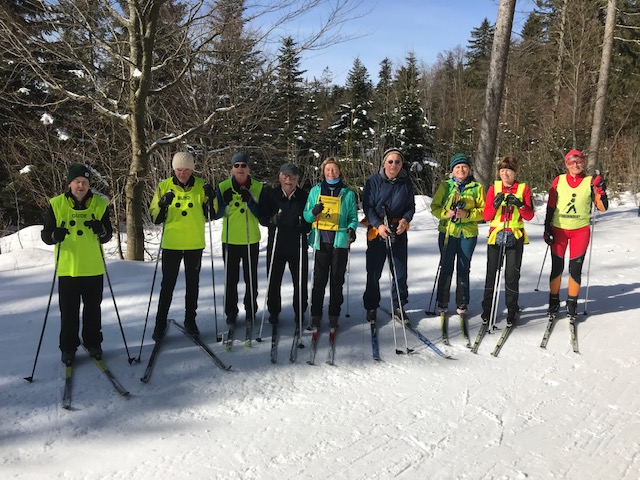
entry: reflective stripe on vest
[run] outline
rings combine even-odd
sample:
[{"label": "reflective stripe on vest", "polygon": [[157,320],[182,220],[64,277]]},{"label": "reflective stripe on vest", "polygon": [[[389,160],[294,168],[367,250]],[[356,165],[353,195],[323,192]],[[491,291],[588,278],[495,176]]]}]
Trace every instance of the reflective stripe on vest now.
[{"label": "reflective stripe on vest", "polygon": [[[524,243],[528,244],[528,237],[524,229],[524,224],[518,208],[513,207],[511,213],[511,217],[507,223],[506,228],[511,230],[514,234],[515,238],[518,239],[524,235]],[[507,207],[504,205],[497,209],[494,217],[490,223],[491,230],[489,236],[488,244],[495,244],[496,234],[505,227],[505,224],[503,216]],[[524,191],[527,183],[519,183],[516,191],[513,195],[523,202],[524,202]],[[502,181],[499,180],[494,182],[494,194],[502,192]]]}]

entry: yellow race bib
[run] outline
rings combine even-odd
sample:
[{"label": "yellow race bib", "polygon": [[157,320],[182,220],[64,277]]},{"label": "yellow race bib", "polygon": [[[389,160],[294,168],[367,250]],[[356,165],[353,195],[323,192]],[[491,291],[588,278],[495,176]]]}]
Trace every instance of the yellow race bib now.
[{"label": "yellow race bib", "polygon": [[333,231],[337,231],[339,228],[340,209],[341,203],[340,197],[336,197],[320,195],[318,201],[324,205],[324,209],[320,213],[317,218],[319,230]]}]

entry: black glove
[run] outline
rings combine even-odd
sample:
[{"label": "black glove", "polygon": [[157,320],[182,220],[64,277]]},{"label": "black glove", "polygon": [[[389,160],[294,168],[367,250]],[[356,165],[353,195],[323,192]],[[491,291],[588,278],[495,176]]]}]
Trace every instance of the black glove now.
[{"label": "black glove", "polygon": [[223,193],[222,197],[225,203],[225,204],[229,205],[232,201],[233,197],[233,190],[230,188]]},{"label": "black glove", "polygon": [[510,194],[506,197],[506,201],[507,205],[513,205],[517,208],[519,209],[520,208],[524,205],[523,202],[514,195]]},{"label": "black glove", "polygon": [[271,225],[276,226],[278,225],[281,219],[283,214],[282,210],[279,209],[278,212],[271,217],[270,220]]},{"label": "black glove", "polygon": [[504,194],[501,192],[496,195],[495,194],[493,205],[496,210],[500,208],[504,199]]},{"label": "black glove", "polygon": [[92,230],[98,237],[102,237],[106,232],[104,225],[98,220],[94,218],[95,219],[89,220],[84,222],[84,225]]},{"label": "black glove", "polygon": [[161,208],[165,208],[171,205],[175,197],[175,193],[174,192],[170,190],[163,195],[158,202],[158,206]]},{"label": "black glove", "polygon": [[53,230],[52,235],[53,240],[57,243],[61,243],[70,232],[67,228],[63,227],[58,227]]},{"label": "black glove", "polygon": [[203,187],[204,192],[206,196],[210,199],[213,199],[215,195],[214,189],[212,185],[208,183],[205,183]]},{"label": "black glove", "polygon": [[313,207],[313,208],[311,212],[313,216],[317,216],[318,215],[322,212],[324,208],[324,204],[320,202]]},{"label": "black glove", "polygon": [[354,229],[352,228],[348,228],[347,231],[348,239],[349,243],[351,243],[355,242],[356,238],[356,233]]},{"label": "black glove", "polygon": [[553,233],[550,231],[545,231],[543,236],[544,240],[547,245],[552,245],[554,241]]},{"label": "black glove", "polygon": [[245,203],[249,203],[253,198],[249,190],[244,188],[242,188],[239,192],[242,198],[242,199]]}]

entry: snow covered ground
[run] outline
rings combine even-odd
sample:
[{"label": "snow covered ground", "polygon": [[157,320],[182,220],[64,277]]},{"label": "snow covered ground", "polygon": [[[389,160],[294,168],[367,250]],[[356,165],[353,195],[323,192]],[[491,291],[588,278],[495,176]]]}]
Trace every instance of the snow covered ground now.
[{"label": "snow covered ground", "polygon": [[[636,479],[640,477],[640,231],[636,200],[627,194],[596,222],[590,277],[588,315],[581,315],[578,330],[581,355],[570,350],[567,319],[561,317],[545,351],[539,347],[546,321],[548,257],[539,290],[535,291],[546,247],[542,239],[544,206],[528,227],[532,243],[526,247],[521,282],[522,319],[497,359],[490,355],[498,335],[487,335],[476,356],[465,349],[455,315],[450,323],[452,361],[439,358],[414,337],[408,337],[414,355],[395,355],[391,322],[383,320],[380,333],[382,362],[374,362],[361,299],[365,281],[365,230],[360,228],[352,251],[348,291],[337,341],[336,366],[325,365],[328,335],[321,336],[316,367],[305,364],[308,348],[301,350],[296,365],[288,362],[294,316],[290,307],[283,312],[278,364],[269,364],[269,326],[263,332],[266,341],[247,350],[238,343],[229,354],[215,341],[209,248],[203,261],[198,322],[204,339],[233,370],[222,372],[188,339],[171,327],[149,384],[139,382],[152,347],[150,337],[157,300],[156,289],[140,363],[129,365],[107,283],[103,305],[104,358],[115,375],[131,392],[130,399],[119,396],[82,351],[75,365],[72,411],[61,409],[63,367],[57,345],[59,314],[55,292],[32,384],[22,379],[31,374],[53,275],[53,249],[41,243],[37,226],[1,240],[0,271],[0,366],[0,474],[2,478],[129,479],[165,478],[310,479],[344,478],[349,479]],[[423,313],[429,301],[438,262],[436,225],[427,208],[429,199],[417,198],[418,212],[410,230],[410,302],[407,309],[421,332],[440,346],[439,322]],[[112,255],[116,244],[107,244],[108,267],[131,356],[138,356],[155,263],[119,261]],[[485,279],[485,224],[472,264],[471,336],[475,337],[480,321],[480,298]],[[214,225],[214,256],[220,331],[224,328],[221,305],[223,279],[218,225]],[[178,283],[171,316],[182,320],[183,284]],[[259,303],[262,308],[266,283],[263,238]],[[388,307],[387,274],[382,279],[383,306]],[[292,285],[287,276],[283,297],[291,299]]]}]

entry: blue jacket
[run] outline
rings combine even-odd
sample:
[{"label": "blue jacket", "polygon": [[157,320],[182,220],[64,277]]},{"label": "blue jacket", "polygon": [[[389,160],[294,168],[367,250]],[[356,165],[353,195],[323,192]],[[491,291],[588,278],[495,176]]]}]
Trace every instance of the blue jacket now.
[{"label": "blue jacket", "polygon": [[364,213],[369,223],[373,226],[377,228],[384,223],[385,207],[390,220],[403,218],[410,223],[415,212],[415,207],[414,190],[412,182],[408,174],[405,170],[401,170],[396,178],[392,180],[387,178],[383,171],[370,176],[366,181],[362,200]]}]

